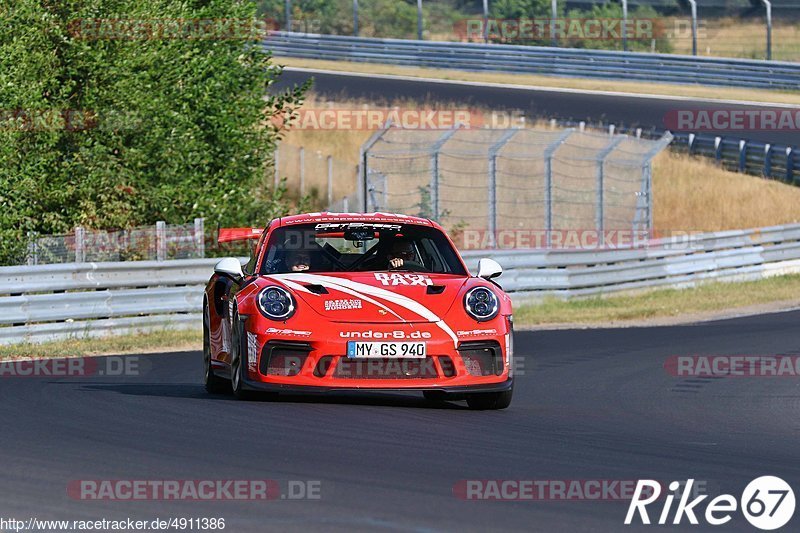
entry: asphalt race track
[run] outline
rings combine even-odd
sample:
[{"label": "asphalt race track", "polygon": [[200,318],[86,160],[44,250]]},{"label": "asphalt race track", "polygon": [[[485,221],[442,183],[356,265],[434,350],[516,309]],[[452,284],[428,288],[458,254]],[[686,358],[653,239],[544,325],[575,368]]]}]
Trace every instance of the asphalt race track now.
[{"label": "asphalt race track", "polygon": [[[277,90],[303,82],[312,76],[315,80],[313,90],[323,97],[364,99],[380,101],[406,100],[444,102],[503,110],[523,110],[530,117],[541,117],[580,121],[612,123],[634,127],[665,129],[665,115],[676,110],[737,110],[764,109],[759,106],[726,103],[698,102],[665,98],[652,98],[619,94],[599,94],[590,92],[549,90],[545,88],[533,90],[514,87],[505,87],[387,78],[372,73],[368,77],[344,73],[313,73],[287,68],[273,88]],[[797,130],[743,131],[710,131],[706,133],[736,138],[740,137],[769,143],[795,146],[800,145],[800,134]]]},{"label": "asphalt race track", "polygon": [[[414,395],[285,396],[276,402],[238,402],[230,396],[210,396],[201,388],[201,353],[139,355],[139,375],[123,378],[3,378],[0,390],[3,465],[0,480],[5,517],[68,519],[200,517],[225,517],[228,531],[302,530],[479,531],[498,529],[537,531],[622,531],[627,504],[617,501],[465,501],[452,495],[455,483],[465,479],[634,480],[647,477],[660,480],[704,479],[710,493],[739,494],[750,479],[774,474],[800,487],[800,381],[796,378],[679,379],[671,376],[662,368],[668,355],[800,354],[800,310],[690,326],[625,329],[519,332],[516,357],[523,359],[524,376],[518,377],[513,405],[506,411],[474,412],[458,402],[435,406]],[[275,479],[284,487],[291,480],[319,480],[321,499],[293,501],[81,501],[67,496],[68,482],[89,479]],[[723,530],[753,530],[739,513]],[[684,519],[683,530],[715,529],[708,526],[689,527]],[[796,515],[788,528],[795,531],[800,519]]]}]

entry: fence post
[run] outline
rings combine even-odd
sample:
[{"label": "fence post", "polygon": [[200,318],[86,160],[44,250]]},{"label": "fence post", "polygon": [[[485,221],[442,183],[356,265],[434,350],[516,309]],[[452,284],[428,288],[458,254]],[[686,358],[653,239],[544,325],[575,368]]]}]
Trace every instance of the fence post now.
[{"label": "fence post", "polygon": [[497,161],[498,153],[507,142],[517,133],[523,130],[517,129],[508,129],[489,149],[488,154],[489,160],[488,183],[488,219],[487,223],[489,236],[488,242],[490,248],[496,248],[497,222]]},{"label": "fence post", "polygon": [[358,38],[359,32],[359,7],[358,0],[353,0],[353,35]]},{"label": "fence post", "polygon": [[559,137],[545,149],[543,155],[544,159],[545,197],[545,218],[546,246],[548,249],[551,245],[552,221],[552,159],[556,149],[562,145],[575,130],[573,129],[567,129],[561,133]]},{"label": "fence post", "polygon": [[417,36],[418,40],[423,40],[423,19],[422,4],[422,0],[417,0]]},{"label": "fence post", "polygon": [[332,156],[328,155],[327,158],[327,202],[329,206],[333,203],[333,163]]},{"label": "fence post", "polygon": [[343,209],[341,210],[345,213],[349,213],[349,197],[345,196],[342,201],[342,205]]},{"label": "fence post", "polygon": [[432,152],[430,189],[431,219],[438,221],[440,212],[439,207],[439,153],[442,147],[463,125],[459,122],[451,129],[447,131],[438,138],[432,146],[431,150]]},{"label": "fence post", "polygon": [[164,261],[166,258],[166,225],[164,221],[156,221],[156,259],[159,261]]},{"label": "fence post", "polygon": [[36,237],[36,232],[30,231],[27,232],[28,242],[28,250],[27,265],[31,266],[38,264],[38,245]]},{"label": "fence post", "polygon": [[598,154],[598,164],[596,180],[596,189],[597,187],[596,197],[597,201],[596,206],[596,228],[599,238],[604,239],[604,164],[606,159],[611,153],[626,137],[620,136],[612,139],[610,143],[601,151]]},{"label": "fence post", "polygon": [[623,51],[627,51],[627,31],[628,11],[628,7],[627,0],[622,0],[622,12],[623,20],[622,39],[622,43]]},{"label": "fence post", "polygon": [[279,182],[279,149],[276,147],[274,154],[274,189],[277,190]]},{"label": "fence post", "polygon": [[488,43],[488,29],[489,11],[489,7],[488,0],[483,0],[482,5],[483,3],[483,22],[484,26],[483,31],[483,35],[484,43]]},{"label": "fence post", "polygon": [[292,17],[291,10],[292,12],[291,0],[285,0],[285,9],[286,27],[285,31],[290,32],[292,31]]},{"label": "fence post", "polygon": [[194,218],[194,234],[197,253],[200,258],[205,258],[205,250],[204,227],[204,218]]},{"label": "fence post", "polygon": [[367,184],[369,173],[368,162],[369,152],[374,144],[378,142],[381,138],[389,129],[392,123],[390,117],[381,130],[377,131],[360,147],[359,160],[359,164],[357,168],[358,184],[357,182],[358,204],[361,212],[366,212],[367,208]]},{"label": "fence post", "polygon": [[770,0],[762,0],[765,6],[766,10],[766,27],[767,31],[766,52],[766,59],[771,60],[772,56],[771,52],[772,46],[772,6]]},{"label": "fence post", "polygon": [[690,4],[691,9],[692,25],[692,55],[695,56],[697,55],[697,5],[696,0],[688,0]]},{"label": "fence post", "polygon": [[552,43],[554,47],[558,47],[558,41],[556,37],[556,21],[558,10],[558,0],[551,0],[551,10],[550,31]]},{"label": "fence post", "polygon": [[85,262],[85,232],[84,228],[80,226],[76,226],[74,231],[75,231],[75,263],[81,263]]},{"label": "fence post", "polygon": [[299,172],[300,186],[299,184],[301,198],[305,192],[305,152],[304,147],[301,146],[299,149]]}]

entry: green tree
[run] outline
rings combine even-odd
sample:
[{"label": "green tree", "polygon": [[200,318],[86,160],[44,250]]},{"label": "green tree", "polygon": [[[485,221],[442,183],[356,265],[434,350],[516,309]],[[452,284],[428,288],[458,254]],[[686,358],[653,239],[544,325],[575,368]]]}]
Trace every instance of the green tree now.
[{"label": "green tree", "polygon": [[[264,29],[255,23],[255,2],[220,0],[197,1],[77,0],[0,0],[4,23],[0,28],[0,229],[0,264],[19,261],[24,252],[26,232],[53,233],[68,232],[76,223],[95,228],[124,228],[160,220],[181,224],[195,216],[207,217],[209,224],[252,224],[288,210],[279,193],[268,188],[265,179],[281,129],[277,116],[291,114],[302,102],[305,86],[280,95],[264,96],[281,72],[259,45]],[[203,34],[191,21],[202,21],[207,31]]]}]

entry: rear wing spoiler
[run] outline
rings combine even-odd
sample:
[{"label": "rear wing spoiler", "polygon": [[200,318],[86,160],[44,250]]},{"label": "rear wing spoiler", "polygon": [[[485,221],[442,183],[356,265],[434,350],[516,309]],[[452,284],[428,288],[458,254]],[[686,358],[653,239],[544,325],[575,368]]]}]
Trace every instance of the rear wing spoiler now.
[{"label": "rear wing spoiler", "polygon": [[218,235],[218,243],[221,243],[237,241],[254,240],[259,239],[264,230],[263,228],[220,228]]}]

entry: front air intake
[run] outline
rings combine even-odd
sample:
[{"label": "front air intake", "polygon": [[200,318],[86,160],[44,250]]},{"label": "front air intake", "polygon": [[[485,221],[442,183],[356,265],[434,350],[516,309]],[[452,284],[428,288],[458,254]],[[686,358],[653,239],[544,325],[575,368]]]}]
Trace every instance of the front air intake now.
[{"label": "front air intake", "polygon": [[500,345],[495,341],[477,341],[462,343],[458,349],[459,354],[461,357],[466,371],[469,375],[476,376],[502,375],[504,368],[502,351]]},{"label": "front air intake", "polygon": [[310,345],[306,343],[299,343],[283,341],[271,341],[266,343],[262,351],[259,368],[261,374],[269,376],[279,376],[290,377],[298,375],[301,371],[306,360],[312,349]]}]

